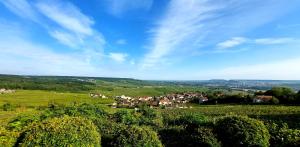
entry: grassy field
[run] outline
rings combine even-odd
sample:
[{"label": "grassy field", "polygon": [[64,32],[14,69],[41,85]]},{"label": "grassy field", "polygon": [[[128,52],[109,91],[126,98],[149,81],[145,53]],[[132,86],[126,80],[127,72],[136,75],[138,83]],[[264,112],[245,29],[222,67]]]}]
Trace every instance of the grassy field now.
[{"label": "grassy field", "polygon": [[14,93],[4,94],[0,95],[0,105],[2,105],[5,103],[9,103],[20,106],[21,107],[29,107],[46,106],[50,103],[62,104],[66,105],[74,103],[98,103],[109,104],[113,102],[115,100],[111,99],[90,98],[89,93],[64,93],[47,91],[31,90],[18,90]]},{"label": "grassy field", "polygon": [[[94,98],[89,97],[89,93],[76,93],[47,91],[33,90],[18,90],[14,93],[6,94],[0,94],[0,107],[4,104],[9,103],[17,107],[14,111],[6,111],[0,110],[0,123],[3,124],[11,118],[23,113],[39,113],[39,108],[44,107],[52,103],[64,105],[71,105],[75,103],[97,103],[103,104],[103,108],[108,112],[113,113],[119,109],[113,109],[105,105],[110,104],[114,102],[114,99],[110,98],[106,99]],[[267,120],[278,121],[287,123],[295,128],[300,128],[300,106],[292,106],[258,105],[203,105],[191,104],[192,108],[186,109],[157,109],[163,113],[175,115],[186,113],[200,113],[205,115],[214,117],[218,116],[222,116],[230,114],[247,115],[251,117],[256,118],[263,120]],[[119,94],[123,93],[126,95],[152,95],[159,90],[156,88],[151,87],[135,88],[119,88],[117,87],[112,90],[112,93]],[[109,90],[103,93],[105,94],[109,94]],[[175,87],[174,91],[178,90]]]},{"label": "grassy field", "polygon": [[20,114],[33,113],[40,113],[37,109],[41,107],[45,107],[52,103],[58,104],[61,105],[71,105],[75,103],[98,103],[103,104],[103,107],[106,111],[114,113],[114,110],[107,106],[106,105],[106,104],[110,104],[114,102],[114,100],[110,98],[109,99],[91,98],[88,93],[64,93],[47,91],[33,90],[18,90],[14,93],[4,94],[0,94],[0,106],[1,106],[8,103],[13,105],[13,106],[17,108],[13,111],[4,111],[0,108],[0,124],[6,124],[9,119],[14,117]]},{"label": "grassy field", "polygon": [[298,106],[286,106],[264,105],[198,105],[192,104],[192,108],[184,109],[162,109],[161,111],[166,114],[175,116],[178,115],[182,115],[188,113],[198,113],[203,114],[212,118],[228,115],[232,114],[241,115],[246,115],[253,118],[259,119],[265,121],[270,121],[280,123],[287,123],[291,128],[295,128],[300,129],[300,107]]}]

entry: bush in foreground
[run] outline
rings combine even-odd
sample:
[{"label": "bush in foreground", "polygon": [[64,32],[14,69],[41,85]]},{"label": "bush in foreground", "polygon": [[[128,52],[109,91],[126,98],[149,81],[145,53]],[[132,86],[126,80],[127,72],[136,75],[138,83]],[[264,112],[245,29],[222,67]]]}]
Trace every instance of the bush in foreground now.
[{"label": "bush in foreground", "polygon": [[214,134],[212,130],[213,129],[205,128],[199,128],[193,135],[192,133],[192,137],[196,145],[196,146],[211,147],[220,147],[221,145],[220,143]]},{"label": "bush in foreground", "polygon": [[127,126],[121,123],[118,123],[105,119],[100,118],[98,119],[93,120],[93,122],[97,127],[98,131],[101,135],[101,145],[104,146],[113,146],[115,143],[116,137],[117,139],[118,134],[120,134],[121,130],[125,129]]},{"label": "bush in foreground", "polygon": [[288,124],[278,125],[274,123],[269,123],[271,124],[267,124],[267,126],[269,130],[271,136],[270,141],[270,145],[275,147],[279,147],[286,146],[293,147],[300,146],[300,130],[293,129],[289,129],[287,125]]},{"label": "bush in foreground", "polygon": [[7,130],[3,127],[0,126],[0,146],[14,146],[15,142],[17,141],[17,138],[18,136],[20,134],[14,131],[11,131]]},{"label": "bush in foreground", "polygon": [[118,135],[116,137],[115,144],[113,145],[117,146],[136,147],[142,147],[146,146],[147,147],[162,147],[162,145],[158,137],[156,132],[147,127],[133,126],[131,126],[120,131]]},{"label": "bush in foreground", "polygon": [[185,126],[187,130],[187,131],[191,131],[195,130],[201,126],[203,126],[207,125],[209,121],[208,121],[207,117],[203,116],[205,115],[197,114],[186,114],[181,116],[176,120],[175,121],[176,125],[178,125]]},{"label": "bush in foreground", "polygon": [[41,121],[39,115],[37,114],[23,114],[19,115],[11,120],[8,124],[8,128],[11,130],[21,131],[23,129],[30,124],[34,122],[38,122]]},{"label": "bush in foreground", "polygon": [[100,136],[92,122],[86,119],[78,117],[73,117],[65,116],[61,118],[56,118],[50,119],[40,123],[35,123],[30,126],[26,131],[22,133],[21,137],[19,139],[19,146],[100,146]]},{"label": "bush in foreground", "polygon": [[185,129],[181,126],[172,126],[174,127],[166,128],[159,130],[159,134],[163,144],[166,147],[182,146],[189,147],[201,146],[202,147],[220,147],[221,145],[219,141],[217,139],[212,130],[213,129],[205,128],[199,128],[193,131],[192,132]]},{"label": "bush in foreground", "polygon": [[216,130],[218,137],[222,142],[223,146],[261,146],[265,147],[270,145],[269,144],[270,135],[265,125],[260,121],[246,117],[236,116],[227,116],[217,121],[216,126]]}]

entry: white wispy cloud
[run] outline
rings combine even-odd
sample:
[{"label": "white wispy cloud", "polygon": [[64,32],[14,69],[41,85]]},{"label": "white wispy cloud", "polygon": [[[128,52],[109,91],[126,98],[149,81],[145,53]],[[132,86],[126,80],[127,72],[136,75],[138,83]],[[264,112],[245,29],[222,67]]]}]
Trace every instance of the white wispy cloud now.
[{"label": "white wispy cloud", "polygon": [[119,16],[128,11],[133,10],[148,10],[152,7],[153,1],[154,0],[107,0],[108,6],[109,7],[108,9],[110,13],[116,16]]},{"label": "white wispy cloud", "polygon": [[77,36],[72,35],[69,33],[64,32],[55,30],[56,31],[50,32],[50,34],[51,36],[56,39],[61,43],[71,47],[72,48],[78,48],[78,43],[81,43],[76,41],[80,40],[79,39],[75,37]]},{"label": "white wispy cloud", "polygon": [[98,52],[99,55],[102,51],[104,46],[106,42],[102,34],[93,28],[94,23],[93,19],[82,13],[79,8],[72,4],[68,2],[54,1],[39,1],[36,6],[40,12],[54,22],[58,24],[62,28],[57,28],[48,32],[54,38],[58,40],[59,42],[72,48],[84,50],[86,52]]},{"label": "white wispy cloud", "polygon": [[109,53],[109,55],[108,55],[110,59],[111,59],[117,62],[121,63],[125,61],[126,61],[126,59],[128,55],[124,53]]},{"label": "white wispy cloud", "polygon": [[70,3],[66,2],[62,2],[56,1],[57,2],[45,1],[39,1],[36,5],[39,11],[50,19],[52,20],[64,28],[69,30],[78,34],[88,35],[92,35],[93,34],[93,30],[91,26],[95,23],[94,22],[93,20],[87,16],[81,13],[81,12],[77,7]]},{"label": "white wispy cloud", "polygon": [[127,40],[123,39],[120,39],[116,41],[116,44],[120,45],[124,45],[127,44]]},{"label": "white wispy cloud", "polygon": [[156,63],[160,62],[159,60],[170,53],[189,41],[197,35],[202,36],[199,32],[199,30],[202,30],[203,25],[201,22],[214,16],[215,15],[211,13],[219,8],[219,6],[210,5],[205,1],[199,1],[189,0],[185,1],[179,0],[173,0],[168,7],[165,15],[155,28],[151,30],[152,36],[152,42],[149,47],[151,51],[146,55],[142,65],[143,68],[151,67],[155,65]]},{"label": "white wispy cloud", "polygon": [[220,49],[225,49],[234,47],[242,44],[246,42],[247,40],[246,38],[240,37],[235,37],[231,39],[217,44],[217,48]]},{"label": "white wispy cloud", "polygon": [[17,15],[23,18],[30,19],[33,21],[37,21],[38,20],[38,16],[37,14],[31,5],[27,0],[0,0],[8,9]]},{"label": "white wispy cloud", "polygon": [[[190,53],[190,50],[206,50],[203,52],[208,52],[207,50],[216,44],[234,36],[243,36],[243,34],[270,22],[297,8],[292,3],[299,4],[295,0],[291,3],[283,0],[274,2],[273,0],[260,1],[258,0],[248,1],[232,0],[228,1],[224,0],[171,0],[164,15],[150,31],[150,43],[146,46],[149,50],[142,61],[141,66],[145,68],[149,67],[153,67],[164,60],[171,58],[179,58],[189,57]],[[241,39],[234,38],[229,41],[222,43],[218,46],[227,48],[242,44],[248,42],[248,41]],[[212,47],[212,52],[215,52]]]},{"label": "white wispy cloud", "polygon": [[[82,13],[76,6],[69,2],[56,0],[54,1],[44,0],[46,1],[39,1],[38,0],[36,4],[35,1],[19,0],[14,1],[10,0],[8,1],[2,1],[7,8],[19,16],[30,20],[35,22],[43,27],[49,34],[52,37],[62,44],[63,44],[71,48],[79,49],[84,51],[89,50],[93,52],[102,52],[104,46],[106,42],[105,39],[101,33],[93,28],[94,23],[93,19]],[[57,24],[57,25],[50,24],[53,22]]]},{"label": "white wispy cloud", "polygon": [[[2,30],[0,36],[0,73],[13,74],[29,74],[52,75],[85,75],[87,76],[96,75],[98,70],[88,62],[86,62],[86,57],[79,53],[68,54],[60,53],[55,52],[52,48],[39,44],[28,39],[24,37],[27,32],[24,32],[21,28],[21,26],[15,26],[8,24],[0,24],[0,29]],[[9,30],[15,30],[13,32]],[[5,28],[8,30],[3,30]]]},{"label": "white wispy cloud", "polygon": [[291,38],[259,38],[261,39],[256,39],[253,41],[257,44],[270,45],[278,44],[282,44],[289,43],[296,40],[297,39]]},{"label": "white wispy cloud", "polygon": [[[223,42],[218,43],[216,46],[218,50],[218,51],[236,47],[240,45],[252,45],[250,44],[259,45],[276,45],[292,43],[292,42],[297,41],[297,39],[289,37],[277,38],[259,38],[253,39],[242,37],[234,37],[230,39]],[[229,51],[228,49],[227,51]]]}]

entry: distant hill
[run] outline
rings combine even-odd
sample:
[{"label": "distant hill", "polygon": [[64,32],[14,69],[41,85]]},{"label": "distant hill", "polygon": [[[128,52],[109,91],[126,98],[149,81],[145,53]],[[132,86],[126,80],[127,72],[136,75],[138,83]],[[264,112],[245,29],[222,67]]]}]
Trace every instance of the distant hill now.
[{"label": "distant hill", "polygon": [[281,86],[290,87],[296,90],[300,90],[300,81],[294,80],[286,81],[288,80],[224,80],[220,79],[208,80],[181,81],[169,81],[147,80],[142,80],[127,78],[96,77],[88,77],[66,76],[38,76],[16,75],[0,75],[0,88],[20,89],[41,90],[67,91],[87,91],[94,90],[96,86],[103,85],[108,85],[111,87],[115,86],[124,87],[154,86],[190,86],[213,87],[218,88],[241,89],[246,89],[265,90],[269,89],[273,87]]}]

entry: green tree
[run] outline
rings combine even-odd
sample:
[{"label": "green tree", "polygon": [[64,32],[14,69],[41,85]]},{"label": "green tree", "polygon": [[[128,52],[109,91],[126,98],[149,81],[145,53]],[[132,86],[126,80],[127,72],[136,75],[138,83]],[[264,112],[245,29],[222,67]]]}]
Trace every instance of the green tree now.
[{"label": "green tree", "polygon": [[291,103],[294,99],[296,95],[294,91],[290,88],[286,87],[274,87],[270,90],[266,91],[265,95],[266,93],[266,95],[270,95],[275,97],[279,99],[280,102],[285,103]]},{"label": "green tree", "polygon": [[224,146],[260,146],[265,147],[269,146],[269,143],[270,135],[265,125],[260,121],[251,118],[239,116],[227,116],[217,121],[216,126],[216,130],[218,137],[221,141]]}]

